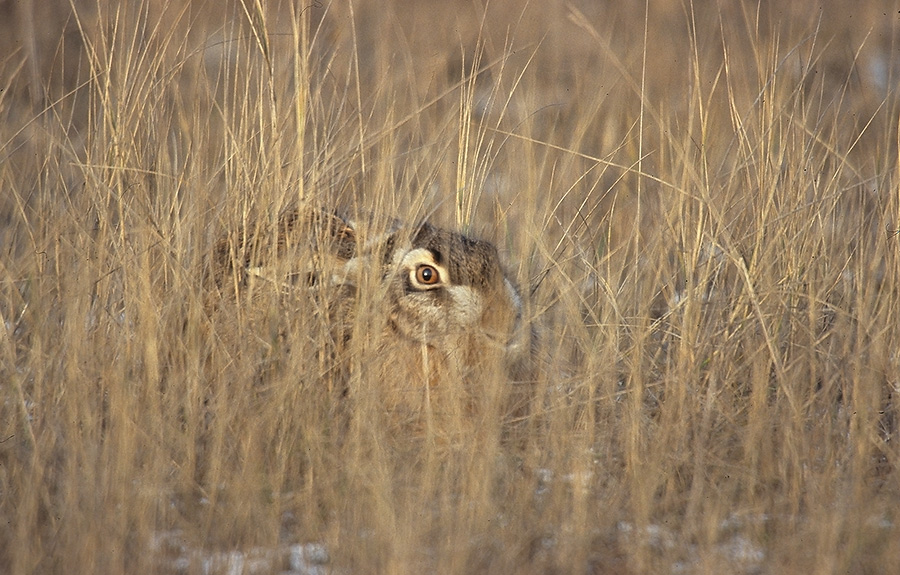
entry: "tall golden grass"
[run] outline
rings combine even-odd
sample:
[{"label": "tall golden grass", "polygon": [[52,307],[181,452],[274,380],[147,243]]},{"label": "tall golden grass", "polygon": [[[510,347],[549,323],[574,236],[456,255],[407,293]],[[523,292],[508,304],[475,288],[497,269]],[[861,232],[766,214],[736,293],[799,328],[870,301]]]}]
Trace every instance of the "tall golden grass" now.
[{"label": "tall golden grass", "polygon": [[[136,5],[60,1],[1,3],[0,112],[0,573],[235,573],[235,562],[208,560],[230,551],[276,557],[243,566],[243,572],[304,572],[278,551],[312,541],[328,548],[320,573],[893,573],[900,569],[900,404],[900,181],[898,153],[900,10],[897,3],[655,2],[639,3],[547,2],[147,2]],[[392,432],[379,408],[379,385],[366,373],[367,341],[353,339],[348,377],[338,377],[325,352],[328,331],[311,298],[273,298],[257,313],[210,314],[203,280],[206,257],[221,234],[270,221],[300,199],[411,220],[424,218],[495,241],[527,296],[529,317],[540,328],[543,364],[525,421],[459,422],[462,440],[449,448]]]}]

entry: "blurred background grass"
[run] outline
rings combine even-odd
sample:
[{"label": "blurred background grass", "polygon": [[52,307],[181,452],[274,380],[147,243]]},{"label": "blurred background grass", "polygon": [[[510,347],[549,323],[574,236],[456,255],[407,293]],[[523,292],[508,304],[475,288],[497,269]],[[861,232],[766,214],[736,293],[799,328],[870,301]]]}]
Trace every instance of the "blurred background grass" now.
[{"label": "blurred background grass", "polygon": [[[0,2],[0,244],[0,571],[13,573],[94,572],[305,572],[284,550],[311,541],[329,550],[317,568],[347,573],[720,573],[890,573],[900,568],[900,483],[896,396],[900,390],[898,103],[900,7],[897,2],[558,2],[152,2],[135,5],[53,1]],[[531,414],[510,440],[499,428],[453,451],[394,437],[378,425],[377,382],[367,381],[362,347],[352,389],[375,391],[345,397],[321,350],[328,335],[308,300],[274,301],[256,321],[212,317],[204,305],[203,259],[221,233],[272,218],[298,200],[434,222],[494,240],[529,299],[529,314],[540,326],[547,368],[533,385]]]}]

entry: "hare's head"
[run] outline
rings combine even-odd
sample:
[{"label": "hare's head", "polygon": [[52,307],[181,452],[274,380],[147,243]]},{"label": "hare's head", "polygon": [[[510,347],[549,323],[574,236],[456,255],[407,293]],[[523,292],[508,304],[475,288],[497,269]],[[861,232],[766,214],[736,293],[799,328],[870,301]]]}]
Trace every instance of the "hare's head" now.
[{"label": "hare's head", "polygon": [[522,345],[521,302],[518,293],[503,271],[496,248],[490,243],[424,224],[407,233],[402,229],[391,236],[385,251],[384,275],[388,300],[390,305],[388,315],[389,327],[396,335],[421,344],[430,345],[445,352],[454,352],[463,340],[480,348],[481,353],[517,353],[517,346]]}]

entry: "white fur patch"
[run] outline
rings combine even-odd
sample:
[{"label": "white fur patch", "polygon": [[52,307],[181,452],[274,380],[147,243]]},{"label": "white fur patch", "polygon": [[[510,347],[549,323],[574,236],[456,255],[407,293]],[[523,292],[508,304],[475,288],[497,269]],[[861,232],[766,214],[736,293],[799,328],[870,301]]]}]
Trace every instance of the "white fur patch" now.
[{"label": "white fur patch", "polygon": [[459,319],[460,323],[467,325],[472,325],[478,322],[484,310],[484,304],[482,296],[474,289],[468,286],[447,286],[447,291],[450,295],[453,301],[454,309],[454,316]]},{"label": "white fur patch", "polygon": [[530,329],[526,326],[522,326],[522,301],[519,293],[508,279],[503,279],[512,304],[516,311],[515,324],[514,324],[512,336],[506,344],[507,352],[511,354],[516,355],[526,351],[530,348]]},{"label": "white fur patch", "polygon": [[517,312],[517,314],[521,314],[522,304],[521,298],[518,292],[512,284],[508,279],[504,279],[504,282],[506,289],[514,308]]}]

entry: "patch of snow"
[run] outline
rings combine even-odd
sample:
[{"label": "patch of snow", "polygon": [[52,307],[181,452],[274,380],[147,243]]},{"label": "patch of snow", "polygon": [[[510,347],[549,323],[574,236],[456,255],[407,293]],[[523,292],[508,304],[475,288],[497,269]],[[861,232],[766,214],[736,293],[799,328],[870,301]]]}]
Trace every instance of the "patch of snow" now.
[{"label": "patch of snow", "polygon": [[330,557],[326,545],[319,543],[306,543],[272,548],[254,547],[244,550],[215,551],[190,547],[184,542],[181,530],[170,530],[157,533],[151,540],[150,550],[156,556],[160,571],[175,574],[198,572],[204,575],[261,575],[278,572],[282,575],[325,575],[334,571],[328,567]]},{"label": "patch of snow", "polygon": [[324,545],[316,543],[291,545],[289,557],[290,573],[298,575],[324,575],[328,572],[326,566],[330,559],[327,549]]}]

